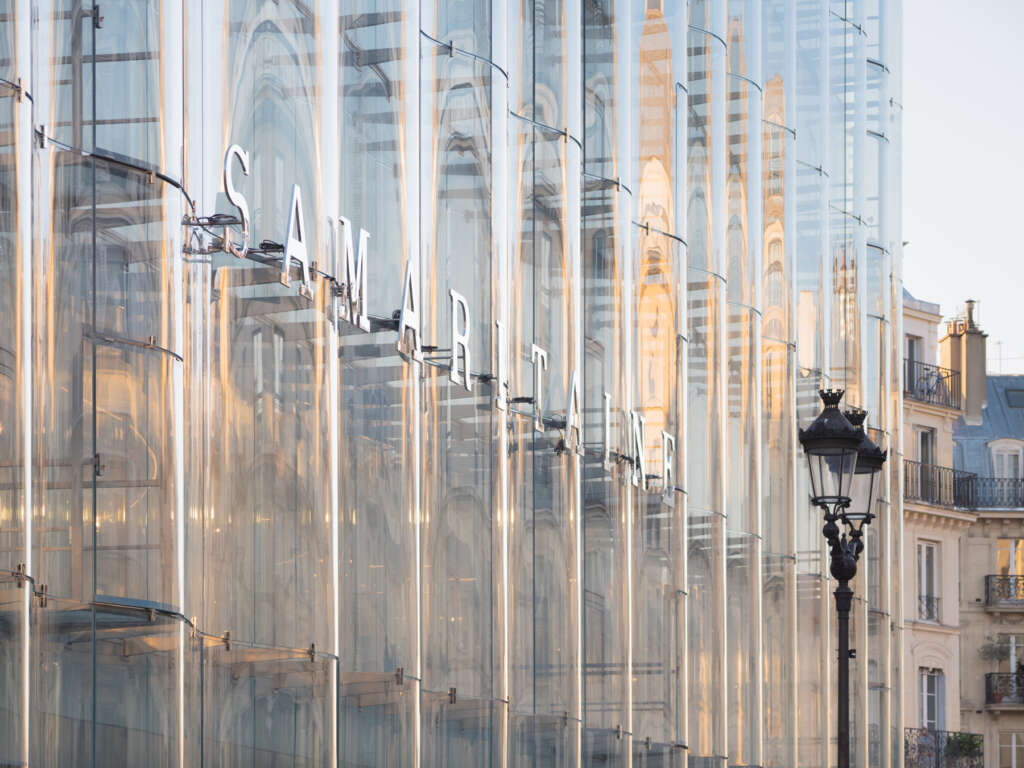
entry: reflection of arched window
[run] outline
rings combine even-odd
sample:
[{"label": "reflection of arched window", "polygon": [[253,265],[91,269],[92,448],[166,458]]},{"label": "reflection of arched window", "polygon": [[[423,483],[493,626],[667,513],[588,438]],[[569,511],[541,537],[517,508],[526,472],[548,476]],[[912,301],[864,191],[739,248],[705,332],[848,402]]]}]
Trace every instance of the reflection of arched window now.
[{"label": "reflection of arched window", "polygon": [[780,242],[774,241],[769,246],[768,270],[765,278],[764,293],[764,301],[765,307],[782,307],[785,300],[785,277],[781,257],[782,246]]}]

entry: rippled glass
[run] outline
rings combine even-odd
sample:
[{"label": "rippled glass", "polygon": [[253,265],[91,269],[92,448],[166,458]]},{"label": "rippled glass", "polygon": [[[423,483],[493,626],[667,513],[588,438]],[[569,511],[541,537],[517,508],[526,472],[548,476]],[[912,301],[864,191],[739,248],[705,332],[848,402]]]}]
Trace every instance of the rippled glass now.
[{"label": "rippled glass", "polygon": [[345,215],[354,226],[370,232],[372,255],[368,268],[369,307],[371,314],[388,318],[399,307],[401,295],[401,275],[410,245],[416,238],[417,221],[408,203],[417,141],[414,137],[416,93],[411,89],[418,81],[419,42],[406,44],[409,0],[360,0],[346,3],[340,19],[341,94],[339,152],[340,210],[327,215]]},{"label": "rippled glass", "polygon": [[[514,127],[514,187],[511,319],[511,395],[531,397],[532,407],[513,417],[511,429],[511,481],[510,626],[512,741],[525,739],[522,749],[553,749],[552,764],[562,764],[576,748],[570,741],[564,714],[577,711],[577,690],[573,682],[577,664],[578,627],[573,617],[576,521],[572,501],[575,483],[570,457],[558,446],[562,438],[554,424],[565,421],[570,367],[573,356],[573,298],[569,288],[571,235],[566,228],[569,212],[565,194],[567,153],[572,151],[560,134],[519,121]],[[535,388],[532,348],[545,349],[548,361],[541,391]],[[526,732],[517,722],[521,714],[536,714]],[[545,431],[534,428],[538,409]]]},{"label": "rippled glass", "polygon": [[0,21],[0,78],[11,83],[16,83],[19,72],[19,66],[24,66],[25,62],[19,62],[16,38],[17,34],[17,23],[21,12],[15,0],[5,0],[0,6],[0,13],[2,17]]},{"label": "rippled glass", "polygon": [[683,402],[678,390],[684,373],[681,343],[683,314],[679,299],[684,282],[683,247],[672,237],[635,228],[635,346],[638,358],[633,378],[633,397],[636,411],[645,419],[646,472],[653,488],[636,493],[633,517],[633,662],[634,666],[633,709],[634,737],[641,742],[667,749],[683,739],[676,713],[679,699],[685,693],[680,685],[685,643],[678,625],[684,588],[682,556],[684,536],[683,496],[675,490],[680,487],[680,447],[683,443]]},{"label": "rippled glass", "polygon": [[24,724],[25,711],[28,701],[26,687],[29,683],[26,673],[26,654],[30,651],[25,642],[30,619],[27,595],[28,586],[9,570],[2,570],[0,574],[0,615],[3,621],[3,628],[0,632],[0,759],[14,765],[21,763],[28,747],[25,743]]},{"label": "rippled glass", "polygon": [[[623,196],[613,182],[588,179],[584,186],[582,226],[583,324],[583,405],[585,454],[583,462],[583,584],[586,596],[583,611],[583,674],[584,754],[587,760],[615,760],[619,751],[626,749],[614,732],[627,721],[627,656],[628,640],[626,523],[624,517],[626,469],[621,462],[605,458],[605,450],[624,452],[623,438],[628,416],[628,405],[624,399],[626,298],[624,252],[629,230],[623,232]],[[606,434],[614,443],[606,447]]]},{"label": "rippled glass", "polygon": [[[425,338],[439,351],[426,354],[424,395],[424,506],[422,514],[423,568],[423,695],[430,704],[424,712],[424,733],[439,764],[486,764],[492,747],[492,700],[500,696],[500,623],[501,533],[495,474],[498,423],[493,408],[491,329],[499,299],[493,275],[491,164],[488,149],[491,136],[490,110],[492,69],[486,64],[425,41],[423,49],[424,140],[429,148],[423,199],[432,207],[424,222],[424,274]],[[467,356],[455,349],[456,372],[464,383],[451,382],[452,322],[468,333]],[[465,314],[450,297],[453,290],[467,301]]]},{"label": "rippled glass", "polygon": [[22,290],[25,265],[19,242],[19,199],[17,185],[18,146],[14,129],[20,107],[13,91],[0,85],[0,152],[0,303],[8,309],[0,314],[0,569],[12,571],[25,560],[25,465],[28,458],[24,455],[23,428],[25,406],[22,385],[29,350],[24,348],[22,333],[26,316]]}]

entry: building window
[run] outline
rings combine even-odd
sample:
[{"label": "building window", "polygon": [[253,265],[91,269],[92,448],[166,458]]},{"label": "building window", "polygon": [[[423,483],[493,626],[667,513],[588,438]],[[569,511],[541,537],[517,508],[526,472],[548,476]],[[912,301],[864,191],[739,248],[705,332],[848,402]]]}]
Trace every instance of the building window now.
[{"label": "building window", "polygon": [[1000,649],[999,672],[1005,674],[1011,673],[1020,674],[1024,673],[1024,635],[1018,634],[999,634],[997,644]]},{"label": "building window", "polygon": [[1024,575],[1024,539],[1014,539],[1002,538],[997,541],[997,574],[1003,576]]},{"label": "building window", "polygon": [[1001,732],[999,736],[999,768],[1024,768],[1024,732]]},{"label": "building window", "polygon": [[919,618],[922,620],[939,622],[938,578],[937,569],[939,544],[938,543],[921,541],[918,545],[919,604]]},{"label": "building window", "polygon": [[992,464],[994,477],[1017,480],[1021,478],[1021,450],[1019,446],[1006,444],[992,447]]},{"label": "building window", "polygon": [[911,364],[922,361],[923,353],[923,338],[914,336],[906,335],[906,358]]},{"label": "building window", "polygon": [[919,669],[921,727],[934,730],[944,730],[944,676],[942,670],[936,669],[923,668]]},{"label": "building window", "polygon": [[931,428],[922,428],[917,428],[918,438],[918,454],[920,463],[930,465],[935,463],[935,430]]},{"label": "building window", "polygon": [[930,428],[916,427],[917,454],[919,463],[917,470],[919,486],[917,490],[919,498],[934,503],[938,502],[938,483],[939,479],[935,467],[935,430]]}]

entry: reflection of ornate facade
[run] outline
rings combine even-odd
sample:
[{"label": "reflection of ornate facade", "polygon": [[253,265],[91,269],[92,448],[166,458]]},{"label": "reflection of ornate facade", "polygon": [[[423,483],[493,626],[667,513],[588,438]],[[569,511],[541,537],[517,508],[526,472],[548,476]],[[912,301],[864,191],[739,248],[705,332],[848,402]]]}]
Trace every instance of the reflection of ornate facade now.
[{"label": "reflection of ornate facade", "polygon": [[[855,125],[900,119],[896,109],[867,114],[899,81],[840,77],[828,59],[898,60],[862,30],[890,27],[896,10],[886,7],[878,20],[830,14],[827,0],[728,3],[723,0],[412,0],[136,2],[100,6],[17,1],[0,16],[0,580],[0,763],[13,765],[610,766],[815,768],[834,763],[830,585],[794,437],[817,385],[847,385],[897,454],[899,390],[887,356],[891,316],[899,311],[899,209],[883,174],[835,183],[843,168],[861,166]],[[889,606],[899,575],[899,503],[887,482],[871,558],[886,565],[858,586],[855,734],[858,767],[901,765],[901,616]],[[876,329],[874,350],[845,356],[846,323]],[[831,244],[849,238],[840,272]],[[886,289],[869,306],[862,281]]]}]

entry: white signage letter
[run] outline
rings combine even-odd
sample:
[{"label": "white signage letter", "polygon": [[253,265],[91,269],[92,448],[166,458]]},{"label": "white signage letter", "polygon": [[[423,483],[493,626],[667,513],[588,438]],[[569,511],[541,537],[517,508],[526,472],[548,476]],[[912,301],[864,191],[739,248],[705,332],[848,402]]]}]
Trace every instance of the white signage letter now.
[{"label": "white signage letter", "polygon": [[675,461],[675,451],[676,443],[675,438],[662,430],[662,467],[663,487],[662,489],[663,501],[667,506],[674,507],[675,473],[674,463]]},{"label": "white signage letter", "polygon": [[568,393],[565,438],[566,445],[569,449],[578,451],[582,445],[582,420],[577,372],[573,370],[571,374]]},{"label": "white signage letter", "polygon": [[645,425],[646,419],[635,411],[630,411],[631,431],[631,442],[633,465],[631,476],[633,486],[638,486],[645,492],[648,488],[646,467],[645,434]]},{"label": "white signage letter", "polygon": [[[405,352],[418,362],[423,362],[418,311],[420,297],[419,290],[418,270],[414,259],[408,258],[406,264],[402,301],[402,306],[399,320],[397,346],[399,352]],[[411,343],[406,348],[405,341],[408,332],[412,337]]]},{"label": "white signage letter", "polygon": [[541,371],[547,369],[547,352],[542,348],[534,344],[531,347],[531,357],[534,367],[534,394],[535,416],[535,430],[539,432],[544,432],[543,415],[543,401],[542,378]]},{"label": "white signage letter", "polygon": [[[450,289],[451,307],[451,331],[452,341],[449,379],[454,383],[464,385],[467,391],[472,391],[471,360],[469,343],[470,331],[470,315],[467,300],[460,293]],[[464,319],[464,330],[461,334],[458,329],[460,308]],[[461,348],[464,364],[464,372],[459,372],[459,352]]]},{"label": "white signage letter", "polygon": [[311,296],[310,270],[306,248],[306,233],[302,208],[300,187],[295,183],[292,188],[292,193],[283,261],[282,265],[281,282],[286,286],[290,285],[289,272],[292,260],[298,261],[302,267],[302,285],[299,292],[306,296]]},{"label": "white signage letter", "polygon": [[230,204],[238,210],[242,228],[241,234],[243,239],[240,246],[233,243],[233,235],[229,226],[224,226],[223,241],[223,249],[239,258],[246,258],[250,243],[249,210],[246,198],[235,189],[231,175],[231,167],[233,158],[237,158],[240,164],[244,175],[249,176],[249,154],[234,143],[227,150],[224,158],[223,173],[223,183],[226,196]]},{"label": "white signage letter", "polygon": [[496,387],[494,399],[495,405],[500,411],[507,411],[508,405],[507,340],[504,325],[501,321],[496,321],[496,366],[497,374]]},{"label": "white signage letter", "polygon": [[339,217],[341,229],[340,240],[343,250],[343,258],[341,266],[344,270],[343,277],[345,292],[341,306],[341,317],[364,331],[370,331],[369,320],[366,307],[367,301],[367,265],[368,255],[367,241],[371,235],[363,229],[359,229],[359,243],[357,253],[353,248],[352,225],[346,217]]}]

